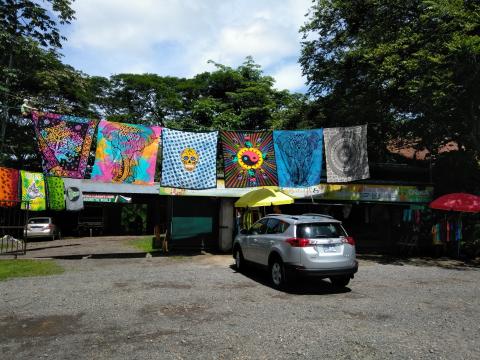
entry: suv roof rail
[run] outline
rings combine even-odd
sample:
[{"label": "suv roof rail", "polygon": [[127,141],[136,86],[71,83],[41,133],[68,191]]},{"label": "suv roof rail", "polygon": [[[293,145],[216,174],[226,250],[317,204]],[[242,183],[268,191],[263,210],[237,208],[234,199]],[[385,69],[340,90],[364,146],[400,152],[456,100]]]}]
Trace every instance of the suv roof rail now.
[{"label": "suv roof rail", "polygon": [[275,213],[271,214],[267,214],[266,216],[280,216],[290,218],[296,220],[298,220],[298,216],[286,214],[282,214]]},{"label": "suv roof rail", "polygon": [[334,217],[330,215],[325,214],[311,213],[305,213],[301,215],[306,216],[313,216],[324,217],[333,219]]}]

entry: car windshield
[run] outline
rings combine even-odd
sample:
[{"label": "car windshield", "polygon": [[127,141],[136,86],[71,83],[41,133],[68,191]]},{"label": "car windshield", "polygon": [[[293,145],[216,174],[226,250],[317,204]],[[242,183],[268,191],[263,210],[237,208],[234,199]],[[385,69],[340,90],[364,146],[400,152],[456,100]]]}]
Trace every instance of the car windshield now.
[{"label": "car windshield", "polygon": [[309,223],[307,224],[299,224],[297,227],[297,236],[303,238],[336,238],[346,235],[343,229],[339,223]]},{"label": "car windshield", "polygon": [[28,223],[31,224],[48,224],[49,222],[49,218],[31,218],[33,219],[29,219]]}]

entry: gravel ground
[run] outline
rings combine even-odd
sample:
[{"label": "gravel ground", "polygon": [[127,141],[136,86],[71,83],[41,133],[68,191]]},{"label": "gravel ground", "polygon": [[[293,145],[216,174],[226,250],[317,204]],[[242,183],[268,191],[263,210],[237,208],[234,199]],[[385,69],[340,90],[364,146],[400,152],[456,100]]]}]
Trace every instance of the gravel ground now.
[{"label": "gravel ground", "polygon": [[327,281],[306,281],[284,293],[271,288],[266,277],[257,268],[242,275],[231,268],[231,256],[198,255],[200,256],[166,258],[57,260],[67,271],[59,276],[14,279],[0,283],[0,358],[5,359],[192,359],[300,359],[304,358],[351,359],[480,359],[480,269],[463,267],[446,268],[426,262],[385,264],[374,261],[361,261],[358,273],[347,289],[335,292]]}]

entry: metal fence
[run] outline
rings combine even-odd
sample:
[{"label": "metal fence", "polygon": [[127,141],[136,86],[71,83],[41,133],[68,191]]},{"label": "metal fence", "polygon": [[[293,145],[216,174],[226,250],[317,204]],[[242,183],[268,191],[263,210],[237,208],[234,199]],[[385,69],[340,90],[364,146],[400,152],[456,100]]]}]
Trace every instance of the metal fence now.
[{"label": "metal fence", "polygon": [[15,257],[20,254],[25,254],[27,245],[26,232],[28,217],[29,201],[0,201],[0,255],[14,255]]}]

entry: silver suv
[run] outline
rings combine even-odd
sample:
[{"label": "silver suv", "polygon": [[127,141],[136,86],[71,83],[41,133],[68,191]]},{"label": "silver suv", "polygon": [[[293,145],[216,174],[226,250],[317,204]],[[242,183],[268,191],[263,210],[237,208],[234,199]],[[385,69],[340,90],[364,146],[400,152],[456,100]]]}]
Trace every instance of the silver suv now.
[{"label": "silver suv", "polygon": [[268,267],[274,287],[283,288],[293,275],[316,276],[320,278],[330,278],[331,283],[337,287],[343,287],[347,285],[358,269],[358,263],[356,259],[355,244],[354,239],[348,235],[342,226],[341,222],[328,215],[313,214],[295,215],[272,214],[265,217],[256,222],[250,229],[241,231],[235,238],[233,246],[233,255],[237,270],[242,271],[247,261]]}]

